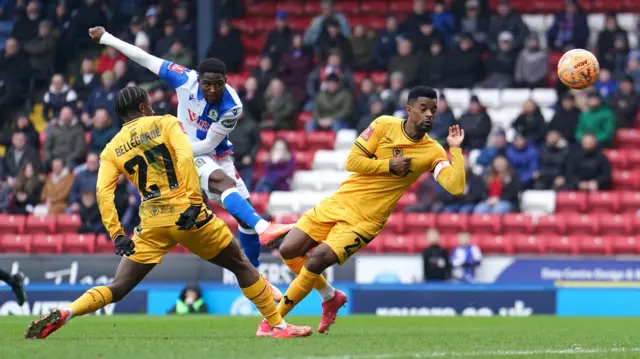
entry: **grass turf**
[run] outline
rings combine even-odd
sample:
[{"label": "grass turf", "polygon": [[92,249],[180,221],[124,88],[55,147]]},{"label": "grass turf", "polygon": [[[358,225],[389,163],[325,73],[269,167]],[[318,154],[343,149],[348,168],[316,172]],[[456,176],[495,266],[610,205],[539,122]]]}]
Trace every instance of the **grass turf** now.
[{"label": "grass turf", "polygon": [[[628,318],[568,318],[546,317],[514,318],[495,317],[491,318],[380,317],[366,316],[340,317],[327,336],[314,333],[311,337],[287,340],[255,337],[258,317],[214,317],[210,316],[166,317],[131,316],[122,315],[77,318],[45,340],[24,340],[23,335],[30,318],[22,317],[0,317],[0,358],[15,359],[61,358],[70,359],[108,359],[113,358],[158,359],[174,358],[277,359],[351,359],[455,358],[640,358],[640,320]],[[289,317],[291,323],[317,326],[319,317]]]}]

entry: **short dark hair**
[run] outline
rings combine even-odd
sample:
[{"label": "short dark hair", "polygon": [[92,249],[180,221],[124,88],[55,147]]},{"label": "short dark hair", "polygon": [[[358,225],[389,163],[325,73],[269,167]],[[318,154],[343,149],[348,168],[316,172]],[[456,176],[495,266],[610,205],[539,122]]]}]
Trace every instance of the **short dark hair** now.
[{"label": "short dark hair", "polygon": [[127,120],[137,115],[139,105],[148,101],[148,95],[145,90],[137,87],[125,87],[119,91],[115,104],[116,110],[116,114],[123,120]]},{"label": "short dark hair", "polygon": [[226,76],[227,70],[226,66],[224,62],[216,58],[208,58],[202,61],[201,61],[198,67],[198,73],[203,74],[208,72],[211,73],[219,73]]},{"label": "short dark hair", "polygon": [[417,86],[410,90],[408,97],[408,103],[412,103],[413,102],[420,97],[425,97],[431,99],[437,99],[437,92],[433,89],[429,87],[425,86]]}]

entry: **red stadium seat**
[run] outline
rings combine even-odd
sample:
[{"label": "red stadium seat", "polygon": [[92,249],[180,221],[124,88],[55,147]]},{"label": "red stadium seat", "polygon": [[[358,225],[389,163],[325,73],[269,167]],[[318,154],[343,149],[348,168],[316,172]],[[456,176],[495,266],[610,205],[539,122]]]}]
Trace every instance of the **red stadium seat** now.
[{"label": "red stadium seat", "polygon": [[598,234],[598,224],[594,217],[588,215],[574,214],[565,214],[565,222],[567,226],[567,233],[572,234]]},{"label": "red stadium seat", "polygon": [[96,236],[93,234],[85,234],[69,233],[63,236],[63,245],[64,253],[86,253],[91,254],[95,252]]},{"label": "red stadium seat", "polygon": [[227,75],[227,83],[231,86],[236,89],[239,89],[244,87],[244,82],[245,82],[249,75],[248,73],[244,72],[240,73],[231,73]]},{"label": "red stadium seat", "polygon": [[609,160],[613,168],[618,169],[626,169],[628,165],[627,151],[619,149],[604,149],[603,151],[605,155]]},{"label": "red stadium seat", "polygon": [[456,233],[440,233],[439,245],[451,253],[459,244],[458,234]]},{"label": "red stadium seat", "polygon": [[300,112],[297,117],[296,119],[296,123],[295,128],[299,130],[304,130],[306,123],[313,120],[313,116],[311,112]]},{"label": "red stadium seat", "polygon": [[114,245],[112,241],[108,236],[104,234],[101,234],[96,237],[95,246],[95,253],[108,254],[113,254],[115,253],[115,249]]},{"label": "red stadium seat", "polygon": [[618,214],[598,214],[595,219],[598,223],[598,228],[600,233],[604,235],[614,234],[627,235],[631,234],[633,232],[633,228],[634,216],[626,216]]},{"label": "red stadium seat", "polygon": [[353,15],[357,15],[359,11],[358,1],[350,0],[352,1],[343,1],[335,2],[334,5],[334,9],[335,11],[343,14],[348,18]]},{"label": "red stadium seat", "polygon": [[276,139],[281,138],[285,140],[294,151],[301,150],[305,148],[306,137],[304,131],[295,131],[285,130],[276,132]]},{"label": "red stadium seat", "polygon": [[457,233],[461,232],[465,232],[469,229],[468,222],[468,215],[464,214],[450,213],[442,213],[437,216],[436,221],[437,227],[439,231],[446,232],[453,232]]},{"label": "red stadium seat", "polygon": [[365,253],[381,253],[383,250],[383,242],[380,237],[376,237],[358,252]]},{"label": "red stadium seat", "polygon": [[417,197],[415,193],[410,193],[408,192],[403,195],[399,200],[395,208],[395,211],[399,212],[403,211],[406,207],[417,204]]},{"label": "red stadium seat", "polygon": [[592,213],[618,213],[620,208],[620,202],[619,193],[612,191],[596,191],[594,192],[589,192],[588,197],[588,202],[587,209]]},{"label": "red stadium seat", "polygon": [[66,215],[59,215],[55,218],[57,223],[56,225],[57,231],[61,233],[76,233],[81,225],[81,219],[79,215],[75,214],[68,214],[70,215],[64,214]]},{"label": "red stadium seat", "polygon": [[266,40],[266,36],[260,36],[256,37],[247,35],[241,38],[241,39],[246,55],[257,55],[261,54]]},{"label": "red stadium seat", "polygon": [[289,24],[290,28],[294,31],[300,32],[304,32],[309,26],[312,20],[312,18],[304,17],[300,18],[290,18],[289,20]]},{"label": "red stadium seat", "polygon": [[611,243],[612,253],[616,255],[623,254],[633,254],[635,255],[640,254],[640,240],[633,236],[608,236],[603,239]]},{"label": "red stadium seat", "polygon": [[253,208],[260,214],[265,213],[269,199],[269,194],[267,193],[261,193],[253,192],[255,193],[251,193],[250,197]]},{"label": "red stadium seat", "polygon": [[348,19],[351,26],[353,27],[357,24],[363,24],[366,28],[371,29],[375,31],[381,31],[385,29],[386,23],[386,19],[382,17],[352,17]]},{"label": "red stadium seat", "polygon": [[306,134],[306,139],[307,145],[306,149],[311,149],[315,150],[322,149],[333,149],[336,135],[335,132],[329,131],[315,131]]},{"label": "red stadium seat", "polygon": [[612,251],[611,247],[611,243],[605,239],[601,237],[583,236],[578,238],[578,253],[582,254],[595,255],[610,255]]},{"label": "red stadium seat", "polygon": [[284,224],[293,224],[297,222],[299,218],[300,217],[296,214],[278,214],[274,216],[274,222]]},{"label": "red stadium seat", "polygon": [[217,213],[216,211],[216,216],[221,219],[225,223],[234,234],[238,233],[238,224],[234,217],[232,215],[225,211],[218,211]]},{"label": "red stadium seat", "polygon": [[[372,0],[374,1],[365,1],[360,3],[360,12],[365,15],[376,15],[383,16],[387,15],[388,11],[387,6],[387,1]],[[365,26],[366,28],[366,23]]]},{"label": "red stadium seat", "polygon": [[474,233],[484,233],[497,234],[502,233],[502,227],[501,216],[497,215],[489,214],[474,214],[469,216],[469,226],[470,230]]},{"label": "red stadium seat", "polygon": [[[256,171],[260,171],[262,167],[266,162],[269,156],[269,151],[266,149],[260,149],[256,155],[255,161],[256,167]],[[259,178],[255,172],[253,175],[254,178]]]},{"label": "red stadium seat", "polygon": [[508,213],[503,216],[503,233],[532,233],[532,218],[530,215],[522,214]]},{"label": "red stadium seat", "polygon": [[555,213],[568,212],[568,213],[583,212],[586,208],[586,193],[582,192],[574,191],[562,191],[557,193],[556,200],[556,206]]},{"label": "red stadium seat", "polygon": [[255,28],[252,24],[253,21],[246,19],[236,19],[232,20],[232,26],[240,31],[241,33],[245,34],[252,34],[256,32]]},{"label": "red stadium seat", "polygon": [[307,15],[312,16],[316,16],[320,14],[321,10],[321,3],[316,1],[306,1],[304,5],[304,11]]},{"label": "red stadium seat", "polygon": [[402,253],[410,253],[414,251],[413,244],[408,238],[404,236],[391,233],[386,233],[388,234],[383,234],[376,239],[381,240],[383,248],[383,252]]},{"label": "red stadium seat", "polygon": [[634,191],[624,191],[620,193],[620,212],[625,213],[636,213],[640,208],[640,192]]},{"label": "red stadium seat", "polygon": [[404,0],[395,0],[390,2],[388,11],[392,14],[401,15],[398,19],[399,22],[403,21],[403,16],[405,16],[413,11],[413,2]]},{"label": "red stadium seat", "polygon": [[421,252],[425,250],[426,248],[430,246],[430,245],[427,240],[425,233],[414,232],[416,233],[411,233],[405,234],[405,237],[409,238],[409,240],[413,243],[413,247],[415,252]]},{"label": "red stadium seat", "polygon": [[519,254],[542,254],[546,247],[545,242],[539,237],[532,235],[517,234],[513,235],[505,235],[504,237],[509,237],[513,247],[514,253]]},{"label": "red stadium seat", "polygon": [[562,234],[566,232],[566,228],[565,217],[562,215],[544,215],[536,218],[536,221],[533,226],[533,231],[538,234]]},{"label": "red stadium seat", "polygon": [[315,151],[297,151],[299,152],[295,152],[296,166],[298,170],[310,170],[312,167],[313,160],[315,153]]},{"label": "red stadium seat", "polygon": [[269,150],[275,141],[276,135],[277,134],[273,131],[262,131],[260,132],[261,142],[261,147],[267,150]]},{"label": "red stadium seat", "polygon": [[41,234],[36,234],[32,236],[32,253],[39,253],[58,254],[62,253],[63,239],[61,235]]},{"label": "red stadium seat", "polygon": [[612,170],[612,185],[615,190],[634,190],[638,188],[639,180],[639,175],[637,171],[622,171]]},{"label": "red stadium seat", "polygon": [[373,81],[376,85],[381,85],[386,86],[387,78],[387,73],[385,72],[373,72],[371,75],[371,77]]},{"label": "red stadium seat", "polygon": [[577,238],[574,236],[554,236],[552,235],[547,237],[546,244],[546,253],[557,254],[576,254],[577,250]]},{"label": "red stadium seat", "polygon": [[386,231],[397,234],[405,234],[405,216],[402,212],[397,212],[391,214],[386,223],[384,227]]},{"label": "red stadium seat", "polygon": [[9,234],[5,234],[0,237],[0,252],[9,253],[31,253],[31,235]]},{"label": "red stadium seat", "polygon": [[494,235],[489,234],[475,235],[474,233],[473,237],[475,242],[481,249],[483,253],[490,254],[509,254],[513,253],[513,249],[511,241],[512,237],[508,236]]},{"label": "red stadium seat", "polygon": [[24,229],[26,221],[26,217],[21,215],[12,215],[0,214],[0,234],[5,233],[11,233],[15,234],[22,233]]},{"label": "red stadium seat", "polygon": [[85,141],[85,146],[88,147],[91,141],[91,132],[86,132],[84,133]]},{"label": "red stadium seat", "polygon": [[640,152],[637,151],[632,149],[633,150],[626,151],[627,155],[626,157],[628,162],[628,167],[631,169],[635,169],[640,167]]},{"label": "red stadium seat", "polygon": [[615,141],[620,148],[634,148],[640,145],[640,132],[638,129],[630,128],[623,128],[616,131]]},{"label": "red stadium seat", "polygon": [[275,16],[276,8],[273,3],[267,2],[252,2],[250,5],[245,7],[247,13],[247,17],[271,17]]},{"label": "red stadium seat", "polygon": [[55,216],[28,216],[26,221],[26,225],[24,229],[24,233],[28,233],[32,234],[39,233],[55,233]]},{"label": "red stadium seat", "polygon": [[406,230],[410,233],[418,233],[424,235],[428,229],[436,228],[436,216],[431,213],[409,213],[405,215],[405,224]]},{"label": "red stadium seat", "polygon": [[243,71],[248,72],[253,71],[257,66],[260,60],[260,56],[254,55],[250,55],[244,57],[242,68]]},{"label": "red stadium seat", "polygon": [[279,11],[284,11],[290,17],[304,14],[305,13],[304,8],[299,2],[295,1],[280,1],[277,3],[276,10]]}]

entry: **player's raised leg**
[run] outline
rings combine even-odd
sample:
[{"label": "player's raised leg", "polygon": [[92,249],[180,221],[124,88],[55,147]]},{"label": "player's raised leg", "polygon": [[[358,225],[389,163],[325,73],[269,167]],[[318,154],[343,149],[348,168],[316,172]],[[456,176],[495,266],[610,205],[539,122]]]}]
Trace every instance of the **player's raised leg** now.
[{"label": "player's raised leg", "polygon": [[0,269],[0,280],[6,283],[10,286],[16,297],[18,305],[22,305],[26,300],[26,293],[24,289],[23,281],[24,279],[23,274],[19,273],[13,275]]},{"label": "player's raised leg", "polygon": [[286,323],[278,311],[276,307],[269,289],[269,285],[259,273],[251,264],[242,251],[237,241],[232,240],[229,245],[214,258],[209,261],[233,272],[244,294],[257,308],[266,319],[268,323],[269,327],[268,331],[258,333],[259,336],[270,336],[276,338],[283,338],[304,337],[312,334],[312,328],[305,326],[300,327]]},{"label": "player's raised leg", "polygon": [[92,313],[102,308],[111,303],[117,302],[126,296],[153,268],[156,264],[143,264],[137,263],[123,256],[116,271],[115,277],[111,283],[106,286],[97,286],[90,289],[72,303],[67,308],[59,310],[55,310],[32,322],[25,333],[25,339],[44,339],[67,323],[74,317]]}]

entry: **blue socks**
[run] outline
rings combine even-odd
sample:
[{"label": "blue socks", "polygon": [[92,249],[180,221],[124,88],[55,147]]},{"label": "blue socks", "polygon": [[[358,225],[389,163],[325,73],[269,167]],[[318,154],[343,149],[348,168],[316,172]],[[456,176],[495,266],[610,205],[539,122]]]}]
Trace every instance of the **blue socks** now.
[{"label": "blue socks", "polygon": [[254,267],[258,268],[260,264],[259,258],[261,249],[261,246],[259,241],[259,237],[254,230],[238,227],[239,232],[238,237],[241,244],[244,252]]},{"label": "blue socks", "polygon": [[240,220],[255,229],[257,224],[261,221],[264,221],[256,212],[247,200],[243,198],[235,188],[232,188],[225,191],[221,194],[221,200],[226,210],[236,218]]}]

